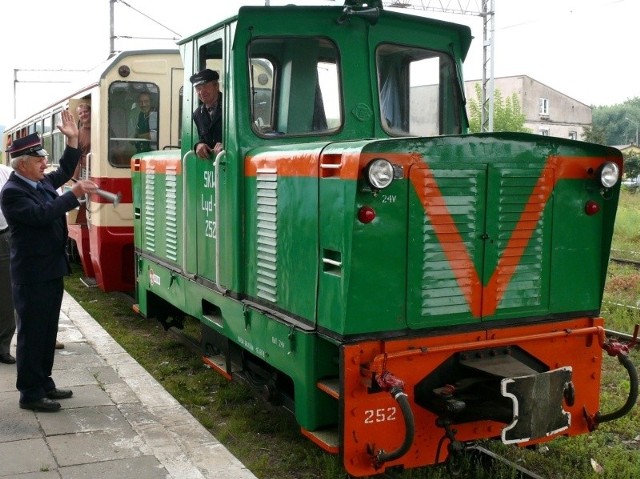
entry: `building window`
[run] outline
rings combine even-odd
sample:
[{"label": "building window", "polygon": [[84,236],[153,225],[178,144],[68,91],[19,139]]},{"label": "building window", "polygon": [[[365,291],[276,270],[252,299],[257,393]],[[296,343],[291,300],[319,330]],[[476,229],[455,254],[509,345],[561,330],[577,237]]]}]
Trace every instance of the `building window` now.
[{"label": "building window", "polygon": [[569,131],[569,139],[573,140],[577,140],[578,139],[577,132],[575,131]]},{"label": "building window", "polygon": [[539,133],[540,135],[545,136],[549,136],[550,134],[550,130],[547,128],[540,128]]},{"label": "building window", "polygon": [[540,98],[539,101],[539,114],[542,116],[548,116],[549,114],[549,100],[545,98]]}]

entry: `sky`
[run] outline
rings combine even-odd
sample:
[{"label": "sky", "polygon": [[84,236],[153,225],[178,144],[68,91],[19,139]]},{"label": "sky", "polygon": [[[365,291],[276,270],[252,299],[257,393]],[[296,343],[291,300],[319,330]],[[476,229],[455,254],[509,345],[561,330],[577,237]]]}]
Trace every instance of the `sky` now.
[{"label": "sky", "polygon": [[[640,83],[636,56],[639,46],[640,0],[495,0],[494,56],[494,77],[526,75],[581,102],[592,106],[615,105],[640,95]],[[110,49],[110,0],[11,0],[3,3],[0,33],[0,125],[9,125],[14,117],[27,114],[54,101],[67,85],[60,82],[78,74],[74,70],[87,70],[107,59]],[[182,36],[192,34],[236,12],[241,4],[264,5],[266,1],[212,0],[182,0],[177,4],[152,0],[117,0],[113,3],[115,43],[116,50],[151,47],[170,48]],[[463,71],[466,80],[482,79],[483,51],[483,21],[479,15],[444,14],[412,9],[405,12],[425,15],[470,26],[475,37]],[[480,11],[481,0],[410,0],[413,5],[465,7],[473,11]],[[343,1],[270,0],[269,4],[343,4]]]}]

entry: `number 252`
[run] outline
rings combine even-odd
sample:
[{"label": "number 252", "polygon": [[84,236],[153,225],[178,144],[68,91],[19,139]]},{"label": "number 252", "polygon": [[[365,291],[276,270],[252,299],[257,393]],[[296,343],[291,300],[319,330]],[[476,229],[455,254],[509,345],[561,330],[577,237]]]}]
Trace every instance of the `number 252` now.
[{"label": "number 252", "polygon": [[364,423],[367,424],[378,423],[388,421],[392,421],[396,420],[396,407],[390,407],[386,408],[381,408],[373,410],[365,410],[365,418]]}]

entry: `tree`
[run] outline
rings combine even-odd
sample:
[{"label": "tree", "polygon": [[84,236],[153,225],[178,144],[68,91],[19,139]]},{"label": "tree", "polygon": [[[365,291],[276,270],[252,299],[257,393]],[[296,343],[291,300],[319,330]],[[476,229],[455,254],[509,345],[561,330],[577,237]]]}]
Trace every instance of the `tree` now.
[{"label": "tree", "polygon": [[585,126],[583,129],[583,134],[582,136],[584,141],[594,143],[603,144],[607,144],[607,140],[608,136],[605,128],[596,124],[592,124],[592,126]]},{"label": "tree", "polygon": [[[494,89],[494,107],[493,130],[507,132],[531,132],[531,130],[524,127],[525,120],[525,116],[522,112],[518,98],[515,93],[503,100],[500,90]],[[482,94],[480,83],[475,83],[475,90],[477,99],[470,99],[468,103],[469,112],[470,130],[473,134],[481,131]]]},{"label": "tree", "polygon": [[[632,143],[636,143],[636,130],[640,125],[640,97],[626,100],[625,103],[608,106],[592,106],[592,128],[593,132],[598,132],[597,141],[594,142],[610,145],[627,145]],[[587,139],[585,134],[586,141],[593,141],[591,138]]]},{"label": "tree", "polygon": [[640,173],[640,157],[636,154],[633,153],[626,155],[623,154],[624,160],[624,176],[627,178],[636,178]]}]

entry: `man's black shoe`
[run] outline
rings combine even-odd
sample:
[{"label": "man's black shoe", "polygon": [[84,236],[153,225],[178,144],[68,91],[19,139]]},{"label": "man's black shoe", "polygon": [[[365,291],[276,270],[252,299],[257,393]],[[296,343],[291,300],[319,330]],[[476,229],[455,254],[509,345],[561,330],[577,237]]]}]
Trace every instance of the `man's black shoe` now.
[{"label": "man's black shoe", "polygon": [[16,360],[11,354],[7,353],[4,353],[0,354],[0,362],[2,363],[9,364],[13,364],[17,361]]},{"label": "man's black shoe", "polygon": [[72,390],[59,389],[55,388],[46,392],[46,397],[49,399],[55,400],[62,399],[66,399],[72,397],[73,393]]},{"label": "man's black shoe", "polygon": [[51,400],[47,398],[41,398],[35,401],[27,402],[20,402],[19,404],[21,409],[27,409],[35,411],[48,412],[55,412],[61,409],[61,405],[57,402]]}]

